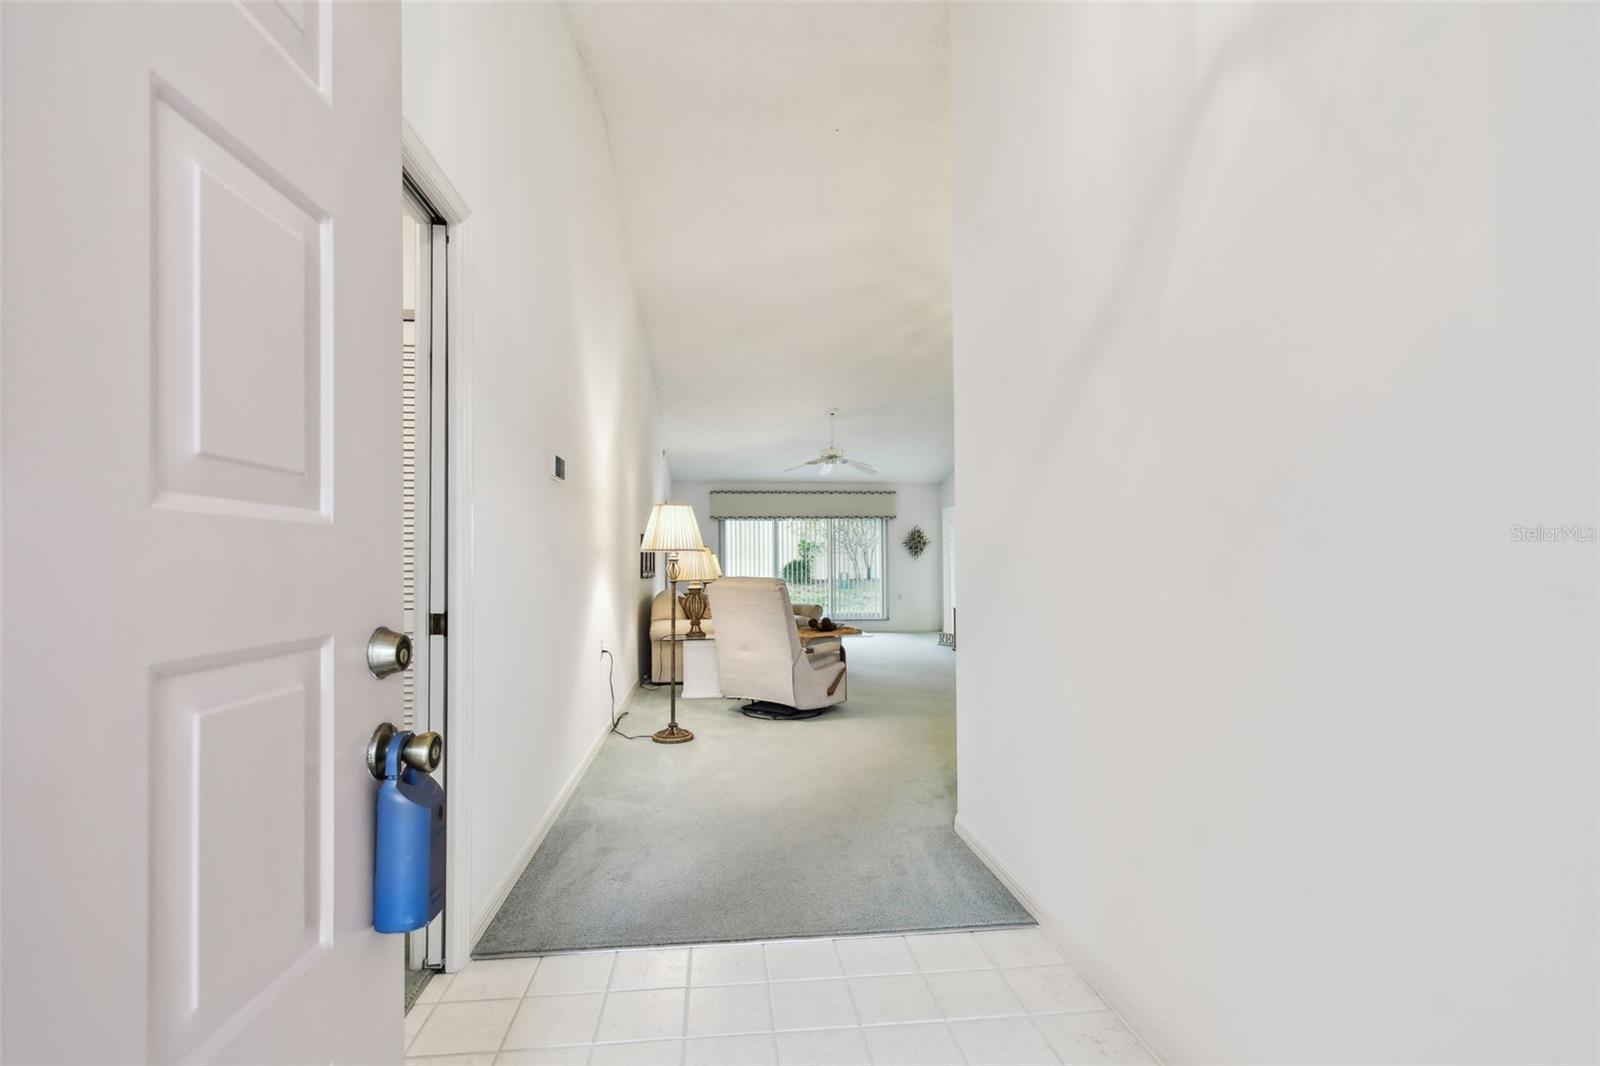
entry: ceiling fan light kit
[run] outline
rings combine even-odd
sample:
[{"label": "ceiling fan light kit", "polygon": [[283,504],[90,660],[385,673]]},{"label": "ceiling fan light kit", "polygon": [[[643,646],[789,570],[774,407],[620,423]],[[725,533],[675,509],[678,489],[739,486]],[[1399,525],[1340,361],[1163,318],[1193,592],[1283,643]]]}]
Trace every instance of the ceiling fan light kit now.
[{"label": "ceiling fan light kit", "polygon": [[830,427],[828,447],[822,450],[818,457],[785,470],[786,473],[810,467],[817,467],[818,476],[829,476],[836,466],[846,466],[875,477],[879,471],[871,464],[847,458],[842,450],[835,447],[834,428],[834,421],[838,412],[832,408],[829,412]]}]

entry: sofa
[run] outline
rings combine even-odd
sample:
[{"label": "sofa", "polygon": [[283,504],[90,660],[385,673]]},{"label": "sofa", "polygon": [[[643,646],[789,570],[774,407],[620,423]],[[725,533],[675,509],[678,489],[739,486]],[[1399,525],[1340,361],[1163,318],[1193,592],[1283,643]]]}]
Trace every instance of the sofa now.
[{"label": "sofa", "polygon": [[[666,648],[672,622],[671,595],[668,590],[662,590],[653,598],[647,637],[651,646],[651,680],[656,683],[666,683],[671,675],[681,681],[684,677],[681,646],[674,645],[675,663],[667,657]],[[804,627],[809,620],[822,618],[823,606],[816,604],[793,604],[792,611],[797,627]],[[682,608],[682,595],[678,603],[676,630],[680,641],[689,628],[689,622]],[[709,639],[715,636],[715,625],[709,607],[700,627]],[[669,674],[669,667],[675,666],[676,674]]]}]

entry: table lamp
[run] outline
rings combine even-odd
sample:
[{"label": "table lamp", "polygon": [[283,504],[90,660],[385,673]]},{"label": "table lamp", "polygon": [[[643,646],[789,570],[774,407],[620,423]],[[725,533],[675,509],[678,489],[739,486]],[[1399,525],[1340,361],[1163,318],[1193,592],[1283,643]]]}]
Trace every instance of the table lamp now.
[{"label": "table lamp", "polygon": [[654,506],[646,528],[640,551],[666,553],[666,575],[670,585],[671,607],[670,640],[668,645],[670,710],[669,726],[653,734],[653,740],[659,743],[683,743],[693,739],[693,733],[682,728],[676,722],[677,647],[676,624],[678,609],[676,586],[681,575],[684,557],[707,554],[691,505],[662,502]]},{"label": "table lamp", "polygon": [[709,605],[704,589],[705,584],[723,576],[715,554],[708,550],[702,553],[685,553],[680,560],[680,580],[687,583],[687,591],[683,600],[683,610],[690,624],[686,639],[703,639],[707,636],[703,631],[701,625]]}]

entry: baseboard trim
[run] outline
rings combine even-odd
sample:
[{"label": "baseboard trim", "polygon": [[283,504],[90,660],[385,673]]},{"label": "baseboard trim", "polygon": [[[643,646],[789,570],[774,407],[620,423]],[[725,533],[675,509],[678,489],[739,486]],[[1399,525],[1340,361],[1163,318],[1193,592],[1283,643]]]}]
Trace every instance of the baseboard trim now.
[{"label": "baseboard trim", "polygon": [[1073,940],[1062,923],[1022,883],[1013,872],[962,819],[958,813],[954,821],[954,830],[979,859],[1034,917],[1040,929],[1134,1034],[1158,1062],[1169,1063],[1186,1061],[1175,1053],[1176,1044],[1164,1027],[1155,1021],[1153,1014],[1125,989],[1106,975]]},{"label": "baseboard trim", "polygon": [[[516,857],[487,902],[473,918],[468,950],[475,946],[499,911],[554,825],[569,805],[579,783],[587,772],[610,734],[609,721],[598,735]],[[639,683],[635,681],[619,702],[618,707],[625,712],[639,691]]]}]

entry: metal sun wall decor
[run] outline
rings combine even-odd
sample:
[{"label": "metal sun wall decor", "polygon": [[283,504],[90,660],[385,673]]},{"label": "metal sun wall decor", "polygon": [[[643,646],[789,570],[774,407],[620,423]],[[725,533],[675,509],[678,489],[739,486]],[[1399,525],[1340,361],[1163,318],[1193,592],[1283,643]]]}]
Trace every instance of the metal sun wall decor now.
[{"label": "metal sun wall decor", "polygon": [[926,549],[929,543],[928,538],[920,526],[913,526],[904,539],[903,545],[913,559],[918,558]]}]

